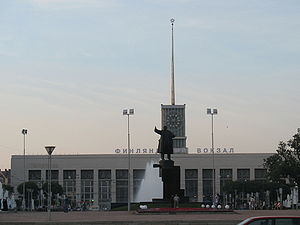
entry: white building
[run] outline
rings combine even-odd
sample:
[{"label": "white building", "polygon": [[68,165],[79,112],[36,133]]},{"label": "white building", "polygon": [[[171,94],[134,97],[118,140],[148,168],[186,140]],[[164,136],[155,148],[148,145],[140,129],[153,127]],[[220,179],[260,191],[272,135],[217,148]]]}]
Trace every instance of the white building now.
[{"label": "white building", "polygon": [[[63,186],[66,195],[71,199],[74,206],[79,204],[85,202],[106,207],[107,204],[119,202],[127,202],[128,174],[128,154],[87,154],[85,155],[52,155],[52,180],[57,182]],[[212,154],[174,154],[171,158],[175,161],[175,165],[181,166],[181,188],[185,190],[185,195],[190,197],[190,201],[196,201],[200,202],[208,200],[212,193]],[[247,153],[243,154],[230,153],[226,154],[214,154],[214,158],[216,193],[222,193],[222,187],[227,180],[257,180],[265,179],[265,175],[266,171],[263,167],[263,160],[273,154],[270,153]],[[152,161],[159,162],[159,154],[131,154],[131,161],[130,182],[132,201],[134,199],[145,173],[146,164]],[[41,186],[48,178],[48,155],[28,155],[26,158],[26,166],[25,177],[26,181],[32,181],[36,182]],[[11,161],[11,170],[12,184],[15,188],[24,181],[23,172],[23,155],[13,155]]]}]

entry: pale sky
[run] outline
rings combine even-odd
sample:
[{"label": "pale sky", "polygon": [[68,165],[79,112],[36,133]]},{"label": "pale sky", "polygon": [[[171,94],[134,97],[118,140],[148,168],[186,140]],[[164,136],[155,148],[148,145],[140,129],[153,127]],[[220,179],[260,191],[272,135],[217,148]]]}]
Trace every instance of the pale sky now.
[{"label": "pale sky", "polygon": [[27,128],[26,154],[46,154],[45,145],[53,144],[57,146],[53,154],[102,153],[114,153],[115,148],[127,148],[127,118],[121,114],[124,108],[135,108],[135,115],[130,118],[131,148],[156,148],[158,137],[153,131],[154,126],[160,127],[160,104],[170,104],[170,87],[171,31],[170,18],[175,18],[175,76],[176,104],[186,104],[186,124],[187,144],[190,153],[195,153],[197,148],[211,147],[211,119],[206,114],[206,107],[218,108],[219,113],[215,118],[215,147],[233,147],[236,153],[259,152],[275,152],[280,140],[286,141],[300,128],[300,62],[300,0],[109,0],[0,0],[0,136],[0,169],[10,168],[11,154],[23,154],[23,141],[22,128]]}]

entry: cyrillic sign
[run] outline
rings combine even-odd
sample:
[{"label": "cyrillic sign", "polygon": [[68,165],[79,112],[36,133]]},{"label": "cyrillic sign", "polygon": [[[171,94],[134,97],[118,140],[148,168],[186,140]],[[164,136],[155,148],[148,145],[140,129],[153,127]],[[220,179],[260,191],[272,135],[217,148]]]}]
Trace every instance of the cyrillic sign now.
[{"label": "cyrillic sign", "polygon": [[211,148],[197,148],[197,153],[200,154],[212,154],[210,153],[223,154],[234,153],[234,148],[230,147],[231,148],[215,148],[214,150]]},{"label": "cyrillic sign", "polygon": [[[204,148],[197,148],[196,153],[201,154],[213,154],[211,153],[220,154],[230,154],[234,153],[234,149],[233,147],[225,148],[216,148],[215,147],[214,152],[212,148],[208,148],[206,147]],[[130,149],[130,154],[153,154],[157,153],[157,149],[151,148],[138,148],[136,149]],[[121,148],[123,149],[118,148],[114,150],[116,154],[128,154],[128,149],[126,148]]]},{"label": "cyrillic sign", "polygon": [[[148,148],[150,149],[145,148],[141,149],[140,148],[136,149],[130,149],[130,153],[133,154],[153,154],[157,152],[152,148]],[[115,153],[120,154],[128,154],[128,149],[115,149]]]}]

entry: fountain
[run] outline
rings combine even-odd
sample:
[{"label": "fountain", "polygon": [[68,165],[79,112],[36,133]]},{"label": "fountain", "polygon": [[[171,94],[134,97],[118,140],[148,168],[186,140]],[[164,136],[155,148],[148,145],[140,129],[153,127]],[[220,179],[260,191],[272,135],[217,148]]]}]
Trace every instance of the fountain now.
[{"label": "fountain", "polygon": [[136,202],[151,202],[153,198],[162,198],[163,194],[163,184],[159,176],[159,171],[151,166],[156,162],[152,161],[147,163],[145,171],[145,175],[137,194],[134,200]]}]

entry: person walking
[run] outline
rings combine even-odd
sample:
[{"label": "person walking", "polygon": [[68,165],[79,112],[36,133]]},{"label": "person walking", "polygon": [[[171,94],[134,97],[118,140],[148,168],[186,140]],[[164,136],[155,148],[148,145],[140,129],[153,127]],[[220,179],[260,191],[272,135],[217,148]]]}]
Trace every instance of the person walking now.
[{"label": "person walking", "polygon": [[174,197],[173,196],[174,208],[179,208],[179,201],[180,199],[178,195],[176,193]]}]

